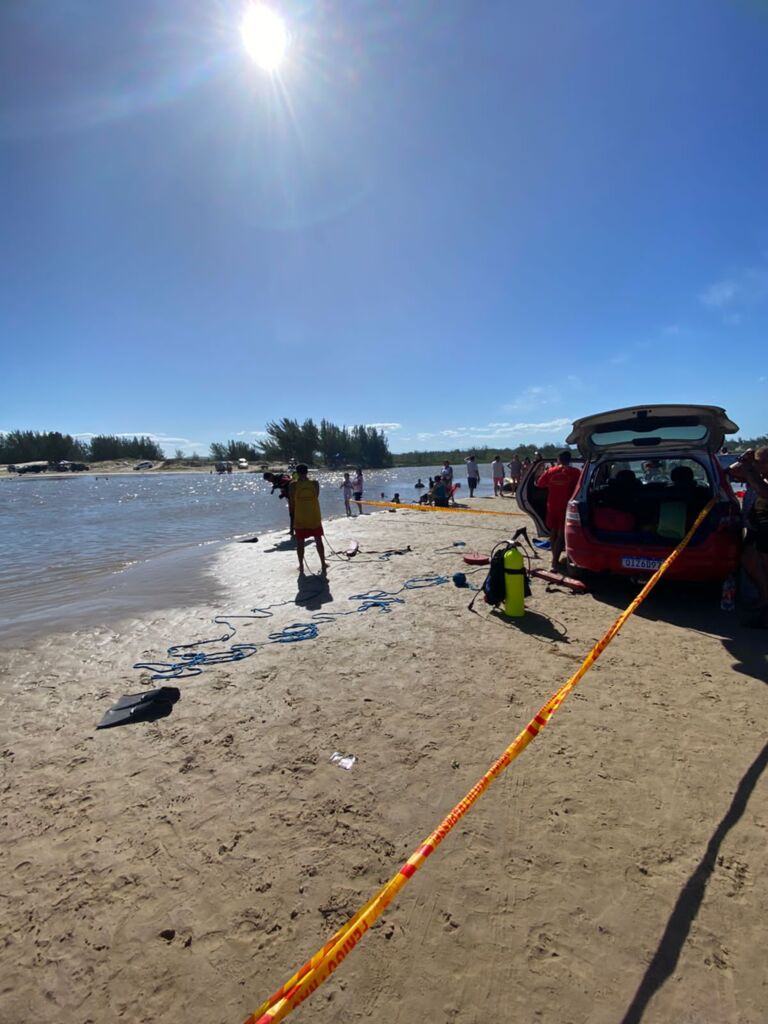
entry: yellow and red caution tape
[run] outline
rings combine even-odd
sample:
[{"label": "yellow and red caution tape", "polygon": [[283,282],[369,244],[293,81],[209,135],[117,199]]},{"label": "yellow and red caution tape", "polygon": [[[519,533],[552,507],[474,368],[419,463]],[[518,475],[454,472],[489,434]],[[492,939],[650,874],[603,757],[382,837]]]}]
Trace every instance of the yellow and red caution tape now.
[{"label": "yellow and red caution tape", "polygon": [[244,1024],[277,1024],[306,999],[336,970],[403,887],[489,786],[534,739],[659,580],[687,545],[715,503],[714,497],[700,512],[691,528],[672,553],[667,557],[638,594],[590,651],[578,669],[544,705],[475,785],[406,861],[394,877],[282,986],[246,1020]]},{"label": "yellow and red caution tape", "polygon": [[497,516],[526,516],[527,514],[521,511],[506,511],[447,506],[438,507],[430,505],[397,503],[382,501],[359,500],[355,503],[359,504],[394,509],[408,509],[417,511],[432,512],[464,513]]}]

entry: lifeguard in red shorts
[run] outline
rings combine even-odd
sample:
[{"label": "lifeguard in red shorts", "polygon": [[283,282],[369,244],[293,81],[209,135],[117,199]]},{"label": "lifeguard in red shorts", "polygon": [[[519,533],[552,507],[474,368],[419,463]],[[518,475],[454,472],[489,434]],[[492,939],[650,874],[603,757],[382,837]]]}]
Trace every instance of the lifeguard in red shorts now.
[{"label": "lifeguard in red shorts", "polygon": [[319,483],[315,480],[308,480],[308,467],[303,463],[296,467],[297,479],[289,484],[289,500],[293,513],[293,524],[297,547],[300,574],[304,574],[304,556],[306,539],[315,538],[317,551],[320,557],[322,574],[327,571],[323,540],[323,531],[319,498]]},{"label": "lifeguard in red shorts", "polygon": [[568,502],[572,496],[580,477],[580,471],[570,466],[571,452],[567,450],[558,455],[558,465],[547,468],[535,482],[536,486],[547,490],[546,525],[550,532],[553,571],[559,571],[559,561],[564,548],[565,519]]}]

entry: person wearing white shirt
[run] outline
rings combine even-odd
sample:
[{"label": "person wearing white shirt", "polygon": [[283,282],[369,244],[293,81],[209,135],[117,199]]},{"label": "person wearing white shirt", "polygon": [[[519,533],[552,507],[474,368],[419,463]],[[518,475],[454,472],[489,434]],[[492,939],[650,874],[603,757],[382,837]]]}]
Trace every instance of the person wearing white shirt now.
[{"label": "person wearing white shirt", "polygon": [[494,492],[494,496],[503,496],[504,470],[504,464],[498,454],[491,465],[491,474],[493,478]]},{"label": "person wearing white shirt", "polygon": [[474,490],[479,486],[480,474],[479,468],[474,454],[465,459],[467,470],[467,479],[469,490],[469,498],[474,497]]}]

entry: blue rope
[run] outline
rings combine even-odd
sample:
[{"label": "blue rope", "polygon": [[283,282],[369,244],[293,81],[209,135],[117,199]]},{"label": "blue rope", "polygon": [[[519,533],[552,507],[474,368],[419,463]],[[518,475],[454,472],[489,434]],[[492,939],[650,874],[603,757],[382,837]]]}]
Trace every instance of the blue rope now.
[{"label": "blue rope", "polygon": [[225,650],[206,652],[199,648],[229,642],[238,630],[233,620],[256,620],[273,617],[272,608],[293,604],[293,601],[278,602],[262,608],[253,608],[250,614],[219,615],[214,618],[214,623],[226,626],[228,631],[221,636],[182,644],[174,644],[166,650],[171,661],[141,662],[134,664],[134,669],[151,671],[151,680],[165,680],[196,677],[203,673],[204,667],[240,661],[253,656],[261,648],[270,644],[294,643],[318,638],[320,625],[328,624],[341,617],[375,610],[389,615],[395,604],[405,604],[404,599],[398,596],[406,591],[430,588],[448,583],[449,577],[441,575],[426,575],[408,579],[397,591],[374,590],[350,596],[347,600],[358,602],[358,606],[347,611],[320,611],[313,614],[311,622],[290,624],[270,634],[264,642],[234,644]]}]

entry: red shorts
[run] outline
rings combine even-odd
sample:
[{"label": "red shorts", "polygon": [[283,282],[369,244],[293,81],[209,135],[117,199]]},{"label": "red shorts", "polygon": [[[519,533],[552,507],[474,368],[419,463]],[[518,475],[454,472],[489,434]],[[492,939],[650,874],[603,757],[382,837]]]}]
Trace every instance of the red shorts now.
[{"label": "red shorts", "polygon": [[545,520],[547,528],[551,531],[560,533],[564,532],[567,504],[563,505],[555,505],[551,508],[548,503]]},{"label": "red shorts", "polygon": [[323,536],[323,527],[322,526],[307,528],[295,528],[295,536],[297,540],[305,540],[309,538],[318,538]]}]

